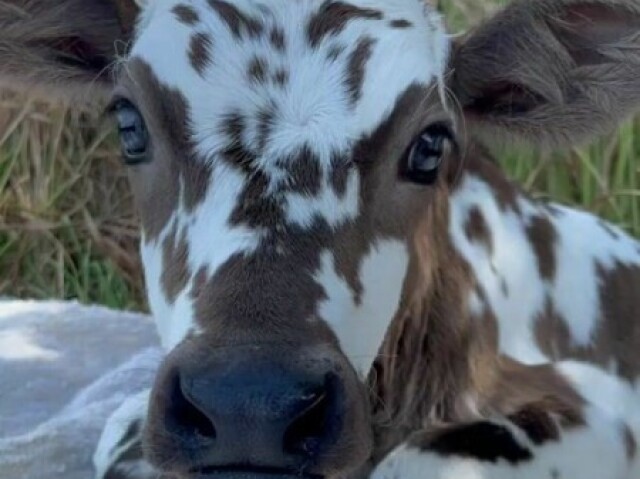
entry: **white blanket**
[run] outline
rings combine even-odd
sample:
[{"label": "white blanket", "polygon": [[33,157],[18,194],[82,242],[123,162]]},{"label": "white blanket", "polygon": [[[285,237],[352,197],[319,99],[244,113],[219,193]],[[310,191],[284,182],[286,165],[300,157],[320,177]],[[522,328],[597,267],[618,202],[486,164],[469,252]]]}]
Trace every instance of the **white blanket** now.
[{"label": "white blanket", "polygon": [[0,301],[0,479],[89,479],[93,476],[91,457],[107,417],[130,395],[152,384],[154,374],[161,357],[154,328],[148,316],[113,311],[104,308],[82,306],[76,303],[8,301]]}]

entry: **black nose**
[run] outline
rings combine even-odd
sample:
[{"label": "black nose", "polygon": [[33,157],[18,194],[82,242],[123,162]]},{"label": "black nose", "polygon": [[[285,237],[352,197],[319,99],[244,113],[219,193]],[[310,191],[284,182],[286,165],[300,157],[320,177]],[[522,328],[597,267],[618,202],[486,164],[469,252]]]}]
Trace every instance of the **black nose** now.
[{"label": "black nose", "polygon": [[342,429],[344,410],[343,388],[336,374],[316,368],[302,368],[295,365],[285,366],[262,360],[255,362],[229,359],[220,367],[187,371],[175,369],[166,384],[169,388],[162,414],[166,432],[180,438],[180,444],[189,446],[201,460],[195,472],[208,474],[231,468],[267,468],[271,470],[292,471],[311,463],[335,443]]}]

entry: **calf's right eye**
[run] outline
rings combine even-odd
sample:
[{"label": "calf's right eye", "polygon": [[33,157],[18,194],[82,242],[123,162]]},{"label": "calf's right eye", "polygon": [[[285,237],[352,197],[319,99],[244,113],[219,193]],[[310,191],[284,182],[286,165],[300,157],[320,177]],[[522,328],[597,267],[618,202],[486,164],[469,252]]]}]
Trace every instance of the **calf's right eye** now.
[{"label": "calf's right eye", "polygon": [[404,160],[401,170],[401,174],[406,180],[423,185],[430,185],[436,182],[440,167],[452,140],[452,135],[445,125],[435,124],[426,129],[415,139]]},{"label": "calf's right eye", "polygon": [[117,121],[123,159],[127,165],[135,165],[147,161],[149,135],[143,118],[140,112],[130,101],[123,99],[119,99],[112,105],[111,109],[115,116]]}]

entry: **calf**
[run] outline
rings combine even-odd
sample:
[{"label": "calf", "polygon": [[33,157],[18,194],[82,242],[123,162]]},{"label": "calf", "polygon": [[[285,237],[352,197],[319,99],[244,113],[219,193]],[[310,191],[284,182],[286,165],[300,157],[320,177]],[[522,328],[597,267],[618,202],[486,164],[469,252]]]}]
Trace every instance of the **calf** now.
[{"label": "calf", "polygon": [[640,105],[640,2],[636,0],[519,0],[462,38],[446,36],[440,15],[418,0],[147,0],[5,0],[0,3],[0,77],[4,83],[88,101],[95,98],[111,102],[142,221],[142,254],[150,303],[167,355],[152,391],[127,401],[109,422],[95,456],[98,478],[194,478],[338,477],[472,479],[630,479],[639,477],[640,402],[635,384],[640,373],[640,298],[640,245],[617,228],[586,213],[532,200],[502,174],[484,147],[499,140],[515,140],[538,148],[568,147],[611,129]]}]

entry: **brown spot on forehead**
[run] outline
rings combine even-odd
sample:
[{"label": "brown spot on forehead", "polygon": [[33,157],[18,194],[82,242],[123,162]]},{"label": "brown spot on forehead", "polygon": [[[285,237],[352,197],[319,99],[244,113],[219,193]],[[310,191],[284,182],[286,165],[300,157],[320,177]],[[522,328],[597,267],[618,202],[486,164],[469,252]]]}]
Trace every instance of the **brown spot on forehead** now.
[{"label": "brown spot on forehead", "polygon": [[243,136],[247,126],[245,117],[239,113],[235,112],[228,114],[219,126],[220,132],[226,136],[227,142],[222,154],[222,159],[231,166],[240,170],[247,174],[251,174],[254,171],[253,164],[257,155],[245,147]]},{"label": "brown spot on forehead", "polygon": [[260,152],[264,151],[268,144],[273,127],[273,125],[276,115],[276,109],[274,105],[269,105],[260,110],[257,117],[258,123],[257,129],[258,131],[258,148]]},{"label": "brown spot on forehead", "polygon": [[257,170],[249,175],[243,190],[229,219],[230,224],[236,226],[240,225],[252,228],[270,228],[283,223],[283,211],[281,198],[272,194],[268,194],[269,180],[265,174]]},{"label": "brown spot on forehead", "polygon": [[184,4],[180,4],[173,7],[172,11],[179,21],[187,25],[192,26],[199,22],[199,16],[197,12],[193,7]]},{"label": "brown spot on forehead", "polygon": [[534,328],[536,341],[542,352],[552,360],[573,359],[597,364],[607,369],[614,367],[614,371],[621,377],[634,382],[640,375],[640,354],[637,346],[640,342],[640,324],[637,320],[639,304],[636,291],[640,278],[640,266],[632,265],[616,264],[613,268],[609,269],[597,264],[596,269],[600,285],[600,313],[589,345],[580,345],[576,343],[566,321],[557,310],[553,302],[548,298],[545,308],[536,320]]},{"label": "brown spot on forehead", "polygon": [[284,52],[286,48],[285,33],[283,29],[279,27],[273,27],[270,33],[269,39],[273,47],[280,52]]},{"label": "brown spot on forehead", "polygon": [[561,430],[573,429],[584,425],[585,421],[581,409],[581,402],[572,403],[550,395],[544,399],[527,404],[516,412],[509,415],[508,419],[521,429],[534,444],[538,446],[550,441],[556,441],[560,439]]},{"label": "brown spot on forehead", "polygon": [[252,37],[256,37],[263,33],[264,27],[259,21],[245,14],[232,4],[222,0],[208,0],[209,4],[225,23],[235,37],[242,37],[242,35],[247,34]]},{"label": "brown spot on forehead", "polygon": [[550,281],[555,277],[556,267],[556,246],[558,239],[558,235],[556,229],[548,218],[541,216],[535,216],[526,227],[526,234],[537,258],[538,268],[541,278]]},{"label": "brown spot on forehead", "polygon": [[599,281],[600,305],[602,309],[602,316],[598,340],[605,342],[601,347],[607,345],[611,356],[617,360],[617,371],[623,377],[633,381],[640,377],[640,350],[638,346],[640,342],[640,300],[638,296],[638,285],[640,285],[640,265],[633,263],[628,264],[617,262],[610,268],[597,263],[596,268]]},{"label": "brown spot on forehead", "polygon": [[320,193],[322,176],[319,158],[313,153],[311,149],[305,146],[302,151],[286,162],[286,169],[289,173],[289,180],[287,189],[295,193],[310,196],[314,196]]},{"label": "brown spot on forehead", "polygon": [[510,430],[503,425],[487,421],[479,421],[466,424],[452,425],[416,434],[412,436],[409,444],[423,451],[434,452],[439,456],[447,457],[470,458],[484,462],[492,462],[505,461],[511,464],[516,464],[532,460],[533,455],[530,449],[520,444]]},{"label": "brown spot on forehead", "polygon": [[191,38],[189,48],[189,56],[190,62],[194,69],[202,76],[207,68],[211,63],[211,54],[213,43],[213,41],[210,35],[206,33],[196,33]]},{"label": "brown spot on forehead", "polygon": [[347,68],[347,74],[346,83],[352,105],[355,105],[359,100],[362,94],[362,90],[364,82],[366,65],[372,54],[373,48],[375,41],[369,37],[364,37],[359,40],[356,47],[349,57]]},{"label": "brown spot on forehead", "polygon": [[331,185],[338,197],[343,198],[346,192],[348,176],[351,170],[351,164],[344,156],[337,154],[333,154],[331,161],[331,168],[330,179]]},{"label": "brown spot on forehead", "polygon": [[324,3],[319,11],[311,19],[307,27],[307,33],[310,44],[315,47],[320,44],[325,37],[332,35],[334,36],[342,32],[349,22],[359,19],[374,20],[381,20],[383,16],[382,12],[378,10],[367,8],[362,8],[343,2],[333,2],[329,0]]},{"label": "brown spot on forehead", "polygon": [[286,87],[288,83],[289,79],[289,72],[284,69],[277,69],[272,78],[272,81],[278,86],[282,88]]},{"label": "brown spot on forehead", "polygon": [[250,62],[248,67],[247,74],[250,80],[255,83],[264,83],[265,79],[266,79],[268,66],[266,60],[257,56],[255,56]]},{"label": "brown spot on forehead", "polygon": [[411,22],[405,19],[395,19],[390,21],[389,25],[393,28],[402,29],[410,28],[413,24]]},{"label": "brown spot on forehead", "polygon": [[490,254],[493,252],[493,240],[491,232],[482,213],[478,207],[474,206],[470,210],[464,226],[465,233],[469,241],[483,244]]},{"label": "brown spot on forehead", "polygon": [[329,49],[327,53],[327,59],[331,61],[335,61],[339,59],[346,49],[343,45],[334,45],[329,48]]},{"label": "brown spot on forehead", "polygon": [[179,293],[185,288],[190,277],[190,271],[188,265],[188,245],[186,229],[183,229],[178,240],[178,228],[176,224],[164,241],[163,246],[163,262],[161,278],[161,282],[164,293],[170,303],[174,303]]}]

